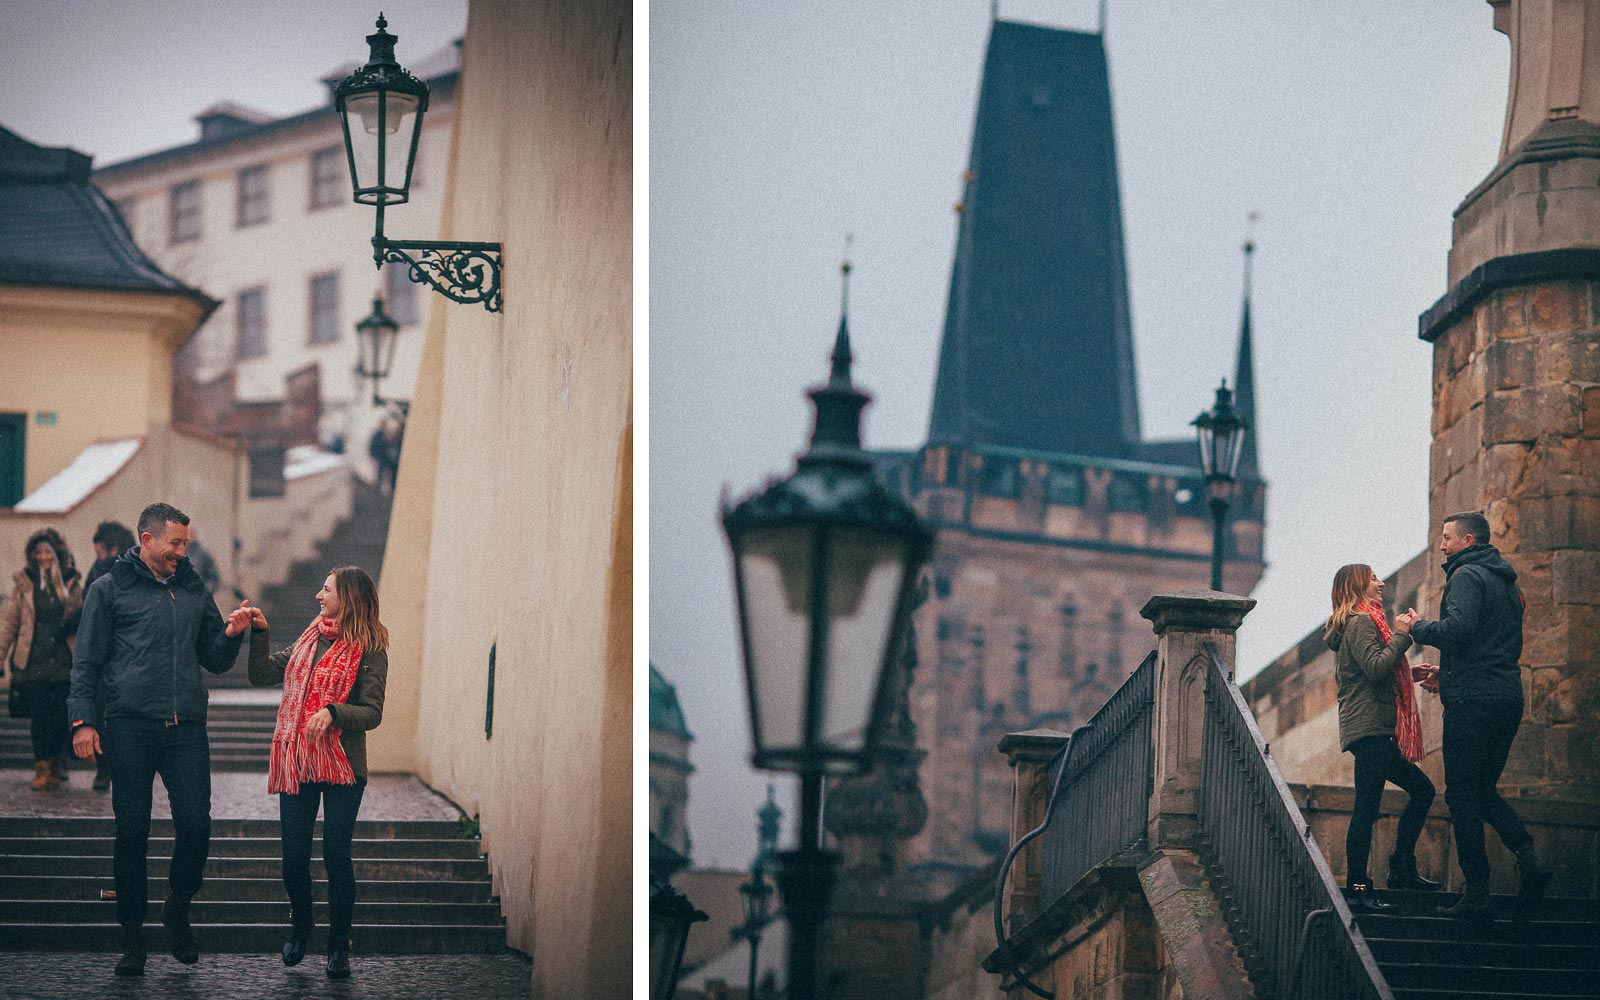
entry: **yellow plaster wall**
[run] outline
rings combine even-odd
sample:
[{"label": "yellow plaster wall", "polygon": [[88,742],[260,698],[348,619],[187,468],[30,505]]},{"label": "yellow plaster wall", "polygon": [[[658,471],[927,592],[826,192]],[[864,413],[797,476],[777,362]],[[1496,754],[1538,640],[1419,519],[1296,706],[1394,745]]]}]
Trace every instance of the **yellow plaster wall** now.
[{"label": "yellow plaster wall", "polygon": [[[448,303],[435,308],[400,476],[380,596],[392,636],[389,715],[372,740],[375,766],[410,767],[479,819],[512,945],[533,956],[533,997],[625,997],[631,990],[631,658],[632,20],[628,2],[473,0],[470,11],[445,238],[504,243],[504,312]],[[483,734],[490,645],[497,646],[493,737]]]},{"label": "yellow plaster wall", "polygon": [[[189,299],[171,296],[27,287],[0,287],[0,412],[27,412],[25,490],[29,494],[68,465],[85,446],[101,440],[144,435],[151,423],[165,424],[170,418],[171,395],[170,358],[178,345],[195,327],[202,313],[198,304]],[[39,425],[33,416],[43,410],[56,413],[54,425]]]}]

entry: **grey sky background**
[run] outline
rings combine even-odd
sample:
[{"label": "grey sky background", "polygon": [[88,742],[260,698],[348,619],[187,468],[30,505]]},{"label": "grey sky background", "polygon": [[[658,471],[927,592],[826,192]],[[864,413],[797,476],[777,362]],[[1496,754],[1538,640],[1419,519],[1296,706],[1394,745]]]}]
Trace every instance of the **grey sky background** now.
[{"label": "grey sky background", "polygon": [[[1112,0],[1108,32],[1142,417],[1146,438],[1180,438],[1235,362],[1246,213],[1259,210],[1253,309],[1261,464],[1270,485],[1266,574],[1240,638],[1240,675],[1252,674],[1325,617],[1331,576],[1340,564],[1363,560],[1385,575],[1426,546],[1431,349],[1416,338],[1417,316],[1443,294],[1452,210],[1497,160],[1509,66],[1508,46],[1482,0],[1392,4],[1208,3]],[[694,740],[689,821],[697,866],[746,867],[755,851],[754,814],[769,778],[751,771],[726,548],[715,515],[724,482],[740,496],[770,475],[787,474],[810,429],[803,389],[823,380],[838,313],[838,264],[846,231],[855,234],[850,317],[858,383],[876,395],[864,425],[869,447],[912,447],[924,440],[955,233],[953,206],[965,166],[990,12],[987,2],[753,4],[736,0],[652,3],[650,31],[650,658],[677,687]],[[1092,29],[1096,2],[1001,3],[1003,18]],[[780,800],[792,812],[788,782],[779,776]]]},{"label": "grey sky background", "polygon": [[418,61],[465,32],[467,0],[323,0],[277,0],[267,3],[227,0],[0,0],[0,124],[42,146],[69,146],[93,155],[98,166],[197,139],[196,113],[223,99],[277,115],[297,113],[327,101],[320,77],[345,62],[366,62],[366,41],[381,8],[398,40],[396,54],[402,64]]}]

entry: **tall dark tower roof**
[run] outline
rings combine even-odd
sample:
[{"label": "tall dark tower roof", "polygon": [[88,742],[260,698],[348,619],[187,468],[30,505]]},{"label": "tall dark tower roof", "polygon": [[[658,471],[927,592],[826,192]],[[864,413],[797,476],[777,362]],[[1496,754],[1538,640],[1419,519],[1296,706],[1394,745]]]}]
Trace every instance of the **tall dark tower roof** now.
[{"label": "tall dark tower roof", "polygon": [[1254,398],[1253,349],[1252,343],[1250,302],[1253,256],[1255,248],[1253,241],[1246,241],[1243,247],[1244,259],[1244,289],[1234,389],[1234,407],[1247,424],[1238,469],[1241,478],[1259,478],[1256,417]]},{"label": "tall dark tower roof", "polygon": [[1140,435],[1108,67],[1102,35],[1000,21],[992,25],[975,123],[934,396],[929,440],[1114,457],[1136,456]]}]

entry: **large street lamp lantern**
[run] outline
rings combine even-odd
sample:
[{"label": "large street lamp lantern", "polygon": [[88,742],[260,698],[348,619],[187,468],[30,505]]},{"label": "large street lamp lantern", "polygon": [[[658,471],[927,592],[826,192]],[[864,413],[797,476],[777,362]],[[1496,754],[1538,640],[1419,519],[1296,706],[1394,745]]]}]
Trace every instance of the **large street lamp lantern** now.
[{"label": "large street lamp lantern", "polygon": [[359,352],[357,371],[358,376],[372,381],[372,405],[377,408],[387,402],[379,394],[380,381],[389,375],[394,354],[398,324],[384,312],[382,298],[374,297],[372,312],[356,325]]},{"label": "large street lamp lantern", "polygon": [[376,207],[376,228],[372,243],[375,263],[406,264],[410,280],[426,283],[458,303],[482,303],[489,312],[498,312],[501,304],[500,247],[498,243],[388,240],[383,233],[386,206],[406,204],[430,88],[396,61],[394,51],[397,37],[386,32],[387,22],[381,13],[376,22],[377,31],[366,38],[370,48],[370,61],[335,86],[334,107],[340,116],[355,202]]},{"label": "large street lamp lantern", "polygon": [[844,302],[827,384],[808,391],[817,411],[810,448],[798,458],[796,472],[721,513],[731,549],[756,767],[801,775],[800,847],[780,855],[779,883],[791,927],[789,987],[794,1000],[814,999],[818,937],[832,887],[836,856],[819,848],[822,777],[865,771],[893,710],[894,665],[906,633],[914,580],[930,553],[933,537],[908,504],[877,481],[870,455],[860,447],[860,413],[870,398],[852,385],[847,310],[849,262],[844,262]]},{"label": "large street lamp lantern", "polygon": [[685,896],[668,885],[652,880],[650,901],[650,1000],[673,1000],[688,935],[692,924],[708,920],[707,914],[695,908]]},{"label": "large street lamp lantern", "polygon": [[1232,406],[1232,394],[1224,379],[1217,390],[1213,409],[1200,414],[1191,424],[1196,427],[1201,460],[1214,527],[1211,578],[1211,590],[1222,590],[1225,547],[1224,526],[1248,425]]}]

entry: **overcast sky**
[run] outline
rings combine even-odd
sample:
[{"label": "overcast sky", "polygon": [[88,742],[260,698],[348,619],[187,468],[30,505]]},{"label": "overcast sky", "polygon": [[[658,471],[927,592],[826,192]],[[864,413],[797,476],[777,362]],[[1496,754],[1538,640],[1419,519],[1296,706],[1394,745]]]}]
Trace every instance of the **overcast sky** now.
[{"label": "overcast sky", "polygon": [[275,0],[271,3],[219,0],[0,0],[0,125],[42,146],[69,146],[94,156],[97,166],[195,140],[199,132],[192,116],[212,104],[225,99],[279,116],[303,111],[327,101],[322,75],[345,63],[367,61],[365,35],[372,32],[380,7],[399,41],[395,53],[402,64],[418,61],[465,31],[467,0]]},{"label": "overcast sky", "polygon": [[[1417,336],[1417,316],[1443,294],[1452,209],[1495,163],[1502,128],[1509,55],[1483,0],[1395,4],[1286,4],[1278,0],[1239,0],[1226,4],[1112,0],[1108,32],[1143,428],[1146,438],[1182,437],[1234,362],[1246,213],[1258,210],[1254,310],[1261,464],[1270,487],[1266,541],[1269,567],[1240,640],[1240,675],[1250,675],[1325,617],[1329,581],[1338,565],[1362,560],[1386,575],[1426,546],[1431,355]],[[754,851],[754,816],[768,779],[751,771],[726,550],[715,516],[723,483],[741,496],[770,474],[786,474],[810,427],[803,389],[823,379],[838,307],[837,266],[846,232],[854,232],[851,325],[858,383],[876,395],[865,422],[869,447],[913,447],[924,441],[955,232],[953,208],[966,160],[990,12],[987,2],[753,4],[731,0],[671,0],[650,9],[650,658],[677,687],[694,740],[689,818],[697,865],[746,867]],[[1002,17],[1092,29],[1096,3],[1001,3]]]}]

